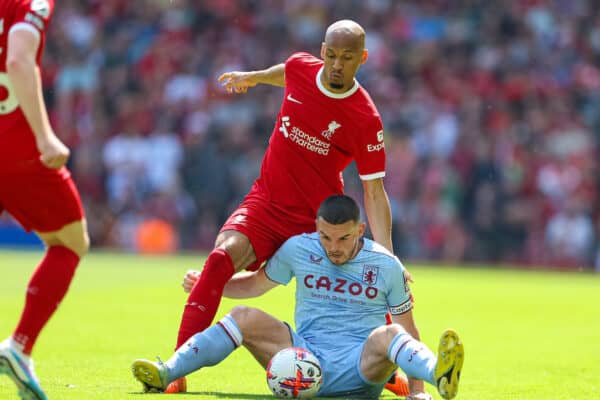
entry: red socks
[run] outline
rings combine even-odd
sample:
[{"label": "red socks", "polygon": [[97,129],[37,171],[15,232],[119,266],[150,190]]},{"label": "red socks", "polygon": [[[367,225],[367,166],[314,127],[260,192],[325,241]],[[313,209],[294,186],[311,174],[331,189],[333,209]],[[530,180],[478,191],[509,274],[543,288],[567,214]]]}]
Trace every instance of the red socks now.
[{"label": "red socks", "polygon": [[228,282],[235,272],[232,260],[228,253],[221,249],[214,249],[209,255],[199,278],[191,291],[184,309],[178,334],[177,349],[193,335],[206,329],[212,323],[220,303],[225,284]]},{"label": "red socks", "polygon": [[391,314],[389,312],[385,314],[386,324],[387,325],[391,325],[393,323],[391,318]]},{"label": "red socks", "polygon": [[38,266],[31,278],[27,289],[25,305],[21,318],[13,334],[13,338],[19,345],[23,346],[23,353],[29,355],[40,332],[57,308],[67,291],[80,259],[78,255],[68,248],[61,246],[50,246],[44,258]]}]

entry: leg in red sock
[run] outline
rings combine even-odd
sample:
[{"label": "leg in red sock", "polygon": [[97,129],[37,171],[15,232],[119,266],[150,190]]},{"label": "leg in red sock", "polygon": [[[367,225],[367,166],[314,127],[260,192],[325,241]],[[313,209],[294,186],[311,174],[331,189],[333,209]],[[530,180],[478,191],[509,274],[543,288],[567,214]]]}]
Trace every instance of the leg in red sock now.
[{"label": "leg in red sock", "polygon": [[235,272],[233,262],[229,254],[225,250],[217,248],[213,250],[209,255],[207,259],[203,270],[198,280],[192,289],[185,305],[179,330],[177,345],[177,349],[193,335],[206,329],[212,322],[219,306],[225,285]]},{"label": "leg in red sock", "polygon": [[40,332],[57,308],[67,291],[71,282],[80,259],[78,255],[66,247],[60,246],[50,246],[44,258],[35,271],[28,285],[25,304],[20,320],[13,334],[13,338],[17,344],[23,347],[23,353],[29,355]]}]

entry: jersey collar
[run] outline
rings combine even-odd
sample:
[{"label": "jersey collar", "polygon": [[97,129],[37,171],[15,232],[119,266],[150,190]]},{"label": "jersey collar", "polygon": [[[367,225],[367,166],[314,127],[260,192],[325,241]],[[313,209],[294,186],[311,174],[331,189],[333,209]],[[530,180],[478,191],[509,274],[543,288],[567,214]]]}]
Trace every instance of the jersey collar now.
[{"label": "jersey collar", "polygon": [[317,86],[322,93],[327,96],[331,98],[339,99],[343,99],[348,97],[355,93],[358,89],[360,85],[356,79],[354,79],[354,85],[347,91],[343,93],[336,93],[332,92],[326,88],[322,83],[320,79],[323,71],[323,67],[321,67],[318,72],[316,76],[316,82]]}]

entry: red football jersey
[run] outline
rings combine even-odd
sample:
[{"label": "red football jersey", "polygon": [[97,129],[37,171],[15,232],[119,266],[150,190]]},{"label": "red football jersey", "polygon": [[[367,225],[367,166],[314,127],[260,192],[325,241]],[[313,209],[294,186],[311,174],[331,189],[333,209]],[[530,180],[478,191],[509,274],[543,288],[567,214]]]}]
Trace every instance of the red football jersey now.
[{"label": "red football jersey", "polygon": [[260,175],[253,187],[252,193],[266,198],[276,207],[303,220],[309,218],[313,220],[321,202],[330,195],[343,193],[343,181],[342,172],[351,161],[355,159],[361,179],[368,180],[385,176],[385,153],[381,118],[369,95],[356,80],[353,87],[347,92],[340,94],[329,91],[321,84],[320,77],[323,66],[323,61],[307,53],[296,53],[287,60],[285,66],[285,88],[284,99],[262,163]]},{"label": "red football jersey", "polygon": [[36,58],[39,67],[43,50],[46,30],[54,9],[54,0],[2,0],[0,4],[0,165],[4,165],[2,169],[20,162],[38,161],[39,155],[34,136],[25,117],[20,108],[6,72],[6,64],[8,36],[12,30],[21,29],[28,30],[41,38]]}]

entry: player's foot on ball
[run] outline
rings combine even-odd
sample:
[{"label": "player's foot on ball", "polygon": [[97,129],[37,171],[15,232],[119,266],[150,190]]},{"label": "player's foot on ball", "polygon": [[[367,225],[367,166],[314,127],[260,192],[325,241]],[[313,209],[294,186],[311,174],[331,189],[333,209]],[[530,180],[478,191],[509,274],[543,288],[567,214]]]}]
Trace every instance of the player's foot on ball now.
[{"label": "player's foot on ball", "polygon": [[405,397],[409,395],[409,390],[407,377],[403,374],[398,371],[396,371],[385,385],[385,389],[389,390],[398,396]]},{"label": "player's foot on ball", "polygon": [[186,379],[184,376],[173,381],[169,384],[165,390],[165,393],[183,393],[187,392],[187,384]]},{"label": "player's foot on ball", "polygon": [[0,374],[7,374],[13,380],[17,387],[20,398],[26,400],[47,400],[47,396],[40,387],[39,382],[34,371],[33,361],[28,357],[24,355],[18,350],[12,347],[10,338],[0,343]]},{"label": "player's foot on ball", "polygon": [[455,331],[451,330],[446,330],[441,337],[438,349],[438,358],[434,374],[434,379],[439,393],[445,399],[451,399],[456,396],[464,357],[464,350],[462,342]]},{"label": "player's foot on ball", "polygon": [[144,392],[163,392],[168,385],[169,382],[168,377],[168,372],[166,366],[161,361],[155,362],[143,359],[139,359],[134,361],[131,368],[134,376],[143,386]]}]

